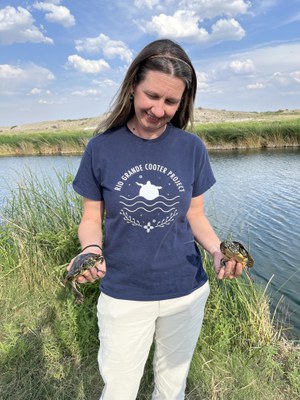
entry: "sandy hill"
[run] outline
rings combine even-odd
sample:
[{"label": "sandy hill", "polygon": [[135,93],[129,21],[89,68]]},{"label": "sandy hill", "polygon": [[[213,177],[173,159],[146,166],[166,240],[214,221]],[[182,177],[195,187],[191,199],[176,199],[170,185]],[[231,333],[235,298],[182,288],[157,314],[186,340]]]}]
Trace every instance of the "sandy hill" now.
[{"label": "sandy hill", "polygon": [[[249,121],[255,120],[260,121],[284,120],[289,119],[300,118],[300,110],[280,110],[272,112],[251,112],[233,111],[198,108],[194,110],[194,116],[195,122],[202,123],[217,123],[226,122]],[[42,132],[49,131],[72,131],[93,130],[104,117],[102,114],[101,116],[92,118],[84,118],[73,120],[63,120],[49,121],[20,125],[16,125],[8,127],[0,127],[0,133]]]}]

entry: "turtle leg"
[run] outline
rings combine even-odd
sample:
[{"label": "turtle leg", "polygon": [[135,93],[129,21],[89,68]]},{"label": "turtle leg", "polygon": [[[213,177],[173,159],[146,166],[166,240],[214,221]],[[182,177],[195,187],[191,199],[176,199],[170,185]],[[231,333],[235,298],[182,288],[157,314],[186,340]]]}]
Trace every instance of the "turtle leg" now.
[{"label": "turtle leg", "polygon": [[226,262],[230,260],[231,259],[225,256],[221,259],[220,264],[221,262],[221,267],[225,267],[226,266]]},{"label": "turtle leg", "polygon": [[72,282],[72,291],[74,292],[75,296],[75,300],[76,304],[82,304],[83,302],[83,296],[81,292],[77,289],[77,285],[74,279]]}]

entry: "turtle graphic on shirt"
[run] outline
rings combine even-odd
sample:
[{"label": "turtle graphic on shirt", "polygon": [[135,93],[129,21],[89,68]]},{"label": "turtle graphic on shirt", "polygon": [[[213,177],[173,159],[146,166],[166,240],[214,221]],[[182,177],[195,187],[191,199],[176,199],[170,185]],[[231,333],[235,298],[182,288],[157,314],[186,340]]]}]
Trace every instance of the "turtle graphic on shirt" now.
[{"label": "turtle graphic on shirt", "polygon": [[146,184],[141,184],[143,183],[136,182],[137,185],[141,187],[140,191],[139,192],[139,196],[143,197],[148,200],[152,200],[158,197],[159,197],[159,189],[162,189],[162,186],[158,186],[154,185],[149,181],[148,180]]}]

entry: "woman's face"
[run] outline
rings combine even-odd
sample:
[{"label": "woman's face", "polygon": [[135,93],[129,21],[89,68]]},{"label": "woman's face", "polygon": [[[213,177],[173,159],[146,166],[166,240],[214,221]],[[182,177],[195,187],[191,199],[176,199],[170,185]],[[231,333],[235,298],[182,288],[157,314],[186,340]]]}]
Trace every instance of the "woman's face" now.
[{"label": "woman's face", "polygon": [[136,130],[140,133],[158,135],[164,131],[166,123],[168,123],[174,116],[180,104],[185,87],[185,83],[182,79],[157,71],[149,71],[146,75],[145,79],[138,84],[133,88],[134,94],[134,103],[135,115],[133,119]]}]

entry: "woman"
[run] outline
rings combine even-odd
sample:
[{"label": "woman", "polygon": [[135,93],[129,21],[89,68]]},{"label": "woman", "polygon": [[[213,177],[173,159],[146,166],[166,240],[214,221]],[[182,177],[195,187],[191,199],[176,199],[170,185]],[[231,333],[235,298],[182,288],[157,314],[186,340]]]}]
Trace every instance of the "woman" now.
[{"label": "woman", "polygon": [[[203,195],[215,182],[205,147],[198,137],[183,130],[191,122],[197,83],[195,71],[188,56],[179,45],[169,40],[157,40],[146,46],[130,65],[111,112],[96,132],[103,133],[92,138],[88,144],[73,184],[74,188],[83,198],[84,210],[78,233],[83,253],[90,252],[101,254],[103,246],[105,253],[105,263],[99,268],[92,268],[87,276],[78,278],[79,282],[93,281],[101,277],[98,312],[100,347],[98,358],[100,371],[105,384],[101,400],[132,400],[136,398],[144,367],[153,339],[155,343],[154,367],[155,387],[152,399],[160,400],[183,400],[187,375],[195,346],[199,336],[206,302],[209,294],[209,285],[195,240],[213,256],[218,279],[238,277],[242,271],[242,265],[231,260],[221,267],[220,241],[208,221],[204,213]],[[105,240],[101,235],[105,214]]]}]

